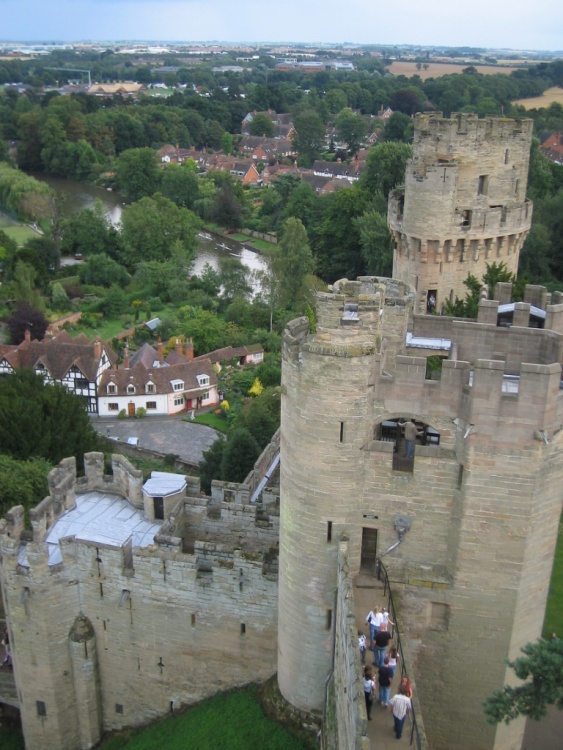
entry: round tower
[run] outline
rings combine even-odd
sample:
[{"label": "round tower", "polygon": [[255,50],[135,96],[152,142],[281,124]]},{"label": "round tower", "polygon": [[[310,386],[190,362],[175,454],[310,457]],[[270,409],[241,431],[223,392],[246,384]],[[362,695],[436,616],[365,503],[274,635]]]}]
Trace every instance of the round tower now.
[{"label": "round tower", "polygon": [[480,119],[474,114],[453,114],[449,119],[438,113],[416,115],[413,158],[407,164],[404,187],[391,192],[387,219],[395,242],[393,276],[417,289],[419,303],[418,312],[439,311],[444,301],[466,296],[464,283],[469,273],[481,280],[487,264],[503,262],[511,272],[517,273],[519,253],[531,226],[532,203],[525,198],[533,124],[531,119],[514,119],[495,117]]},{"label": "round tower", "polygon": [[[375,355],[381,347],[380,329],[385,319],[394,320],[397,336],[404,339],[406,324],[405,289],[401,283],[365,277],[355,282],[341,281],[334,285],[334,293],[319,294],[317,309],[317,333],[309,334],[309,321],[305,317],[290,323],[284,334],[281,431],[281,486],[278,649],[278,682],[284,697],[295,706],[313,712],[322,708],[325,692],[325,681],[332,667],[338,542],[339,535],[349,522],[357,525],[356,513],[363,480],[363,448],[372,438],[373,387],[376,376]],[[389,298],[393,299],[393,307],[385,307]]]}]

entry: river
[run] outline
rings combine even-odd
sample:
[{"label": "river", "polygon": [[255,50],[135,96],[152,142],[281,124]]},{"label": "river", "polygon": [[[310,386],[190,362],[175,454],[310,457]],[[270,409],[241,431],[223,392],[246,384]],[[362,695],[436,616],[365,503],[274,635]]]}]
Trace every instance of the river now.
[{"label": "river", "polygon": [[[96,200],[100,201],[107,216],[115,227],[119,227],[123,208],[126,204],[118,193],[93,186],[77,181],[54,177],[40,173],[33,173],[32,176],[50,186],[60,195],[64,195],[63,214],[68,215],[85,208],[91,208]],[[209,232],[201,232],[208,237],[198,237],[199,245],[197,253],[192,265],[191,273],[197,275],[201,274],[206,263],[218,271],[221,258],[238,257],[243,265],[253,273],[264,269],[265,265],[260,254],[241,243]],[[252,284],[255,292],[259,289],[258,284],[254,280]]]}]

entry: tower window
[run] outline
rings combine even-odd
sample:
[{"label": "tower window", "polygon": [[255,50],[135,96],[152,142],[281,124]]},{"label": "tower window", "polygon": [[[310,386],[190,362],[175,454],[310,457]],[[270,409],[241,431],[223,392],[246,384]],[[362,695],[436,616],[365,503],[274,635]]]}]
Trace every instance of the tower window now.
[{"label": "tower window", "polygon": [[328,521],[327,526],[327,542],[331,542],[332,540],[332,521]]},{"label": "tower window", "polygon": [[36,703],[37,715],[40,717],[46,717],[47,715],[46,706],[45,702],[37,700]]},{"label": "tower window", "polygon": [[332,616],[333,612],[332,609],[328,609],[330,610],[327,610],[326,621],[326,629],[329,630],[332,628]]},{"label": "tower window", "polygon": [[246,631],[246,627],[245,623],[241,623],[240,628],[240,633],[241,635],[245,635]]},{"label": "tower window", "polygon": [[122,714],[124,713],[122,704],[117,704],[116,702],[115,707],[115,713],[118,714]]},{"label": "tower window", "polygon": [[488,179],[489,179],[487,175],[480,175],[478,183],[478,195],[487,195],[488,191]]},{"label": "tower window", "polygon": [[340,432],[339,439],[340,443],[343,443],[344,441],[344,422],[340,422]]}]

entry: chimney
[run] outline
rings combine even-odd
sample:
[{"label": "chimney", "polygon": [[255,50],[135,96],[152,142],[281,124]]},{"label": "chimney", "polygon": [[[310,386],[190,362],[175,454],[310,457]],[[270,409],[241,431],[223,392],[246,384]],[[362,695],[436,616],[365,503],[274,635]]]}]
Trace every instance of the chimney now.
[{"label": "chimney", "polygon": [[129,363],[129,351],[128,342],[126,342],[126,344],[123,355],[123,368],[125,369],[129,369],[130,364]]},{"label": "chimney", "polygon": [[96,360],[100,360],[102,351],[101,341],[97,338],[94,341],[94,356]]},{"label": "chimney", "polygon": [[157,344],[157,353],[158,361],[161,365],[163,362],[163,346],[161,338],[159,337]]},{"label": "chimney", "polygon": [[175,350],[177,354],[181,355],[182,353],[182,344],[180,338],[177,337],[175,341]]},{"label": "chimney", "polygon": [[187,359],[190,361],[192,361],[194,357],[194,353],[193,342],[191,338],[190,338],[186,340],[185,350]]},{"label": "chimney", "polygon": [[31,340],[31,336],[29,328],[26,328],[25,330],[24,339],[26,342],[30,342]]}]

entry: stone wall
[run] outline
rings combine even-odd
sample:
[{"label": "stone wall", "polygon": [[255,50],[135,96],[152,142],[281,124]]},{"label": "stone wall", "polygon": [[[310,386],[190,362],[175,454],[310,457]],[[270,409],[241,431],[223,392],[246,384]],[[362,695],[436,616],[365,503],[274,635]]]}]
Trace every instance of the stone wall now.
[{"label": "stone wall", "polygon": [[[403,308],[382,304],[379,328],[369,322],[366,329],[361,304],[374,307],[374,300],[357,295],[359,315],[354,325],[342,325],[341,283],[330,306],[330,295],[323,295],[317,336],[307,335],[299,321],[289,328],[283,344],[283,369],[279,616],[280,632],[279,685],[287,700],[304,709],[321,711],[333,646],[332,634],[327,625],[339,587],[337,540],[344,531],[348,537],[348,563],[351,577],[360,569],[363,528],[377,530],[377,554],[383,553],[400,612],[403,644],[409,651],[430,746],[438,750],[507,750],[521,746],[523,721],[495,728],[483,721],[482,700],[512,677],[503,660],[516,658],[522,645],[540,636],[563,497],[561,354],[560,333],[463,321],[444,322],[455,349],[464,360],[445,360],[440,383],[426,380],[426,358],[405,356],[400,334],[409,317],[408,300]],[[439,445],[417,446],[410,469],[394,461],[393,444],[376,439],[381,421],[414,418],[439,432]],[[397,547],[396,517],[407,517],[411,527]],[[424,324],[425,332],[439,334],[438,324]],[[507,389],[505,374],[518,374]],[[308,660],[306,673],[298,665]],[[386,315],[391,308],[399,317]]]},{"label": "stone wall", "polygon": [[[185,513],[193,550],[185,552],[180,532],[183,522],[178,512],[164,523],[154,543],[145,548],[116,547],[69,538],[61,540],[63,562],[49,567],[44,534],[75,493],[97,489],[110,492],[125,488],[136,498],[137,473],[123,457],[114,457],[114,477],[105,477],[97,454],[86,455],[86,476],[73,485],[74,461],[64,461],[50,478],[52,494],[34,512],[34,540],[25,542],[29,568],[22,568],[17,561],[23,530],[23,511],[14,508],[0,524],[1,580],[10,632],[26,747],[48,750],[74,750],[92,746],[99,722],[102,731],[142,724],[225,689],[270,678],[275,671],[277,652],[277,569],[276,528],[256,524],[256,506],[221,509],[213,541],[196,537],[214,529],[204,498],[187,497]],[[76,618],[80,615],[91,623],[92,634],[76,639]],[[237,531],[222,535],[230,520]]]},{"label": "stone wall", "polygon": [[[481,280],[487,264],[503,262],[511,272],[517,273],[519,253],[531,226],[532,204],[525,197],[533,123],[530,119],[489,118],[481,119],[471,114],[453,114],[449,119],[438,113],[416,115],[413,157],[406,167],[405,186],[390,194],[388,217],[396,247],[393,275],[414,287],[424,297],[432,289],[439,311],[445,300],[465,297],[466,289],[463,284],[469,272]],[[420,311],[425,312],[424,302]]]}]

